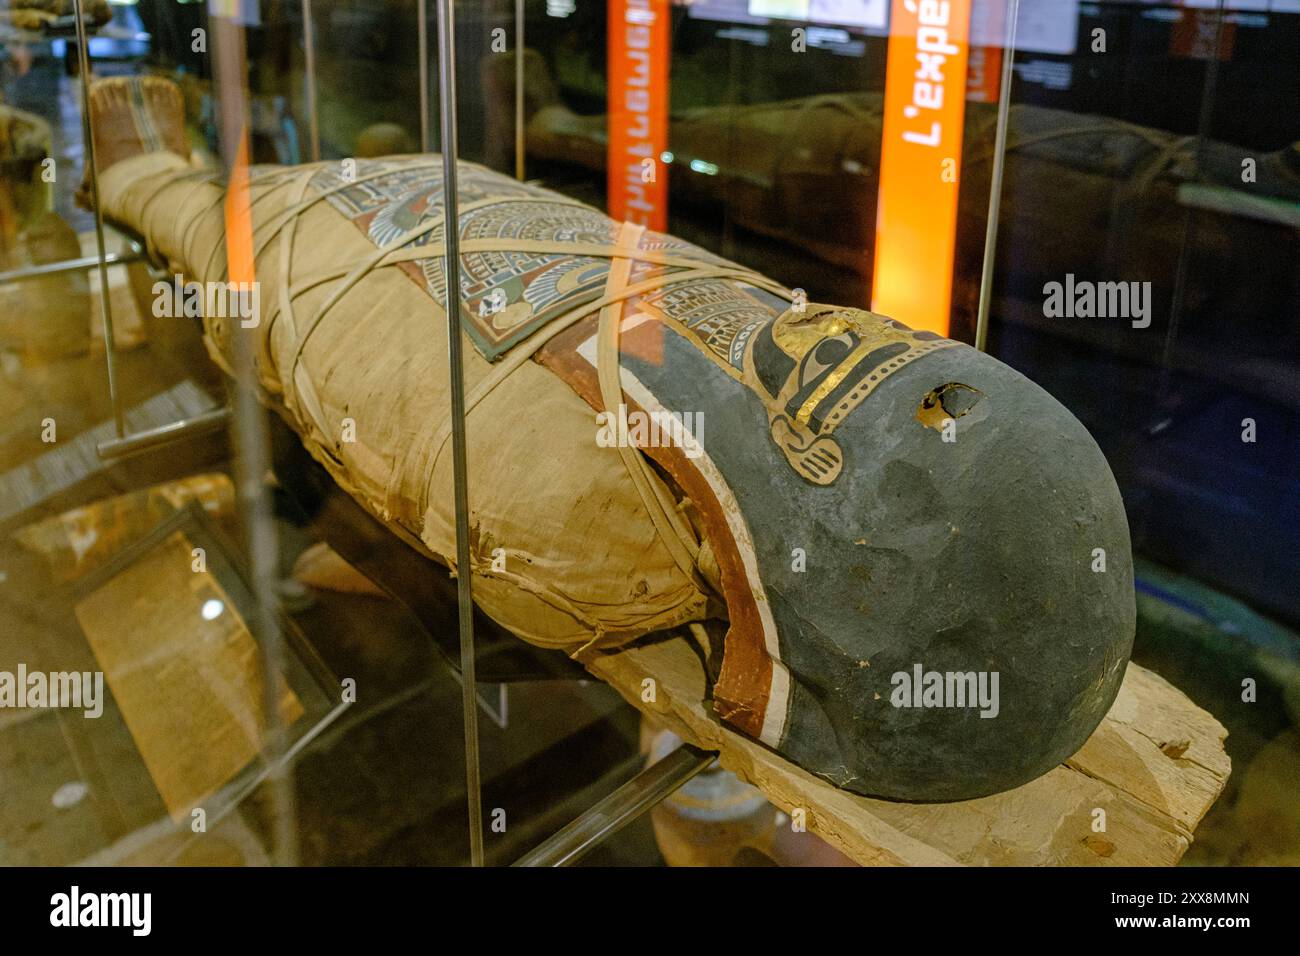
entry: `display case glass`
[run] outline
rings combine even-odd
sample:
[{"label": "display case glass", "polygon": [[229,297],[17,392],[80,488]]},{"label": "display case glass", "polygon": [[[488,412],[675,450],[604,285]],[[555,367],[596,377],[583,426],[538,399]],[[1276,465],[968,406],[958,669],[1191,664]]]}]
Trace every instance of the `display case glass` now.
[{"label": "display case glass", "polygon": [[1294,788],[1300,756],[1300,603],[1294,583],[1300,523],[1300,5],[1292,0],[512,0],[129,0],[0,0],[0,456],[0,864],[843,865],[888,863],[1291,864],[1300,860]]}]

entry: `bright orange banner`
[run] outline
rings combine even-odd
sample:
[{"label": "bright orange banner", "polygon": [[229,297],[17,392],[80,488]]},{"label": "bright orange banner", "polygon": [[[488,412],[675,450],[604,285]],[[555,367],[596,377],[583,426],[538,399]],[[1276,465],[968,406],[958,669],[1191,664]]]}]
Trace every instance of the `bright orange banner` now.
[{"label": "bright orange banner", "polygon": [[969,53],[969,63],[966,92],[968,102],[994,103],[998,100],[1000,89],[1002,54],[1002,48],[991,46],[971,46]]},{"label": "bright orange banner", "polygon": [[915,328],[948,334],[967,74],[968,43],[971,0],[892,0],[886,79],[872,302],[872,309]]},{"label": "bright orange banner", "polygon": [[607,163],[609,216],[661,231],[667,228],[667,165],[660,159],[667,147],[669,96],[670,13],[668,0],[608,0],[608,148]]},{"label": "bright orange banner", "polygon": [[249,144],[247,130],[243,129],[241,133],[234,160],[229,176],[224,211],[226,230],[227,262],[227,280],[233,283],[251,285],[255,280],[253,233],[249,179]]}]

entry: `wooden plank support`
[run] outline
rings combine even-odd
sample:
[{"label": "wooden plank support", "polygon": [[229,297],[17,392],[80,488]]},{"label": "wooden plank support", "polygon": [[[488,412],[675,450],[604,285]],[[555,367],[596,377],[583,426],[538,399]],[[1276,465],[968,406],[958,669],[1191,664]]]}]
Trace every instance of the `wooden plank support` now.
[{"label": "wooden plank support", "polygon": [[[781,758],[766,747],[724,727],[713,713],[700,651],[686,637],[672,637],[605,652],[584,652],[581,663],[654,721],[701,749],[719,751],[722,765],[758,788],[782,810],[804,809],[809,829],[862,865],[1112,865],[1163,866],[1176,864],[1191,843],[1193,830],[1223,790],[1231,768],[1223,745],[1227,732],[1219,722],[1158,675],[1132,663],[1111,712],[1080,751],[1064,765],[1017,789],[985,798],[949,804],[906,804],[864,798],[838,789]],[[644,700],[647,679],[654,680],[653,701]],[[1104,811],[1104,831],[1093,827]]]}]

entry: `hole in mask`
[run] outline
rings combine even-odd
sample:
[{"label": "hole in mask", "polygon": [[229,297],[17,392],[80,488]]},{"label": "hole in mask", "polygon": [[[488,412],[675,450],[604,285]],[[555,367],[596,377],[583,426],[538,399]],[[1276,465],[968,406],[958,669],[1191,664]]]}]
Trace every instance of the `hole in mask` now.
[{"label": "hole in mask", "polygon": [[916,417],[924,426],[941,430],[944,422],[949,419],[958,419],[969,413],[985,396],[981,391],[965,384],[956,382],[950,382],[939,386],[926,393],[917,409]]}]

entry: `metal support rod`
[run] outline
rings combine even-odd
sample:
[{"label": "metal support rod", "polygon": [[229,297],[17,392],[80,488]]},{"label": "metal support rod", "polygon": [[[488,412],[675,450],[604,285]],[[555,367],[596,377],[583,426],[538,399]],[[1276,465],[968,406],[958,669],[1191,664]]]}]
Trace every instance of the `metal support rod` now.
[{"label": "metal support rod", "polygon": [[429,75],[428,66],[429,60],[427,30],[427,11],[426,0],[417,0],[417,24],[420,132],[421,152],[426,153],[431,151],[429,123]]},{"label": "metal support rod", "polygon": [[[1162,402],[1167,399],[1172,378],[1175,345],[1185,304],[1187,283],[1191,264],[1191,254],[1196,242],[1200,218],[1192,208],[1185,208],[1170,315],[1162,350],[1159,395]],[[1218,0],[1215,7],[1214,53],[1206,61],[1204,84],[1196,137],[1194,178],[1202,178],[1203,156],[1213,117],[1219,72],[1219,54],[1223,47],[1223,34],[1225,23],[1225,0]]]},{"label": "metal support rod", "polygon": [[301,0],[304,34],[305,68],[305,81],[304,90],[309,121],[309,145],[311,162],[318,162],[321,158],[320,145],[315,58],[315,43],[311,4],[311,0]]},{"label": "metal support rod", "polygon": [[454,49],[455,45],[453,0],[438,0],[439,105],[440,109],[444,216],[444,270],[452,433],[457,588],[470,853],[471,866],[484,865],[477,716],[475,651],[474,646],[467,476],[466,417],[461,327],[459,233],[456,157],[458,153]]},{"label": "metal support rod", "polygon": [[[277,526],[265,477],[271,466],[270,440],[266,414],[258,399],[255,331],[241,323],[233,323],[232,440],[237,501],[246,531],[248,566],[254,601],[249,622],[261,648],[262,690],[259,713],[263,756],[267,766],[267,790],[269,798],[272,859],[276,865],[292,866],[298,863],[298,836],[291,753],[281,696],[285,671],[284,637],[281,632],[277,588],[282,571]],[[224,15],[211,15],[214,84],[219,93],[219,143],[228,181],[226,202],[229,211],[233,202],[252,202],[248,189],[249,94],[244,24]],[[224,237],[227,254],[226,277],[232,281],[256,281],[255,274],[232,274],[232,248],[253,249],[252,212],[248,205],[227,214],[227,229]]]},{"label": "metal support rod", "polygon": [[638,775],[597,803],[551,837],[512,864],[519,867],[565,866],[574,864],[600,843],[616,833],[712,764],[717,755],[684,743],[662,759],[641,771]]},{"label": "metal support rod", "polygon": [[221,407],[200,414],[196,416],[96,444],[97,452],[101,459],[117,459],[129,457],[181,439],[209,433],[223,428],[230,422],[231,412],[228,407]]},{"label": "metal support rod", "polygon": [[101,262],[106,266],[131,263],[147,259],[142,251],[137,250],[126,253],[109,253],[102,257],[90,256],[25,267],[0,273],[0,285],[32,278],[86,270],[98,266]]},{"label": "metal support rod", "polygon": [[991,178],[989,203],[975,337],[975,348],[981,352],[986,350],[988,327],[999,220],[1009,110],[1013,72],[1019,0],[1008,0],[1008,19],[1001,75],[1001,80]]},{"label": "metal support rod", "polygon": [[525,33],[524,0],[515,0],[515,83],[515,178],[522,182],[525,178],[525,71],[524,67],[525,47]]},{"label": "metal support rod", "polygon": [[125,432],[124,414],[117,386],[115,341],[111,311],[103,217],[99,193],[97,162],[90,111],[90,70],[84,6],[83,0],[73,0],[79,65],[79,75],[82,97],[82,113],[85,163],[91,188],[91,200],[94,212],[100,286],[100,311],[104,334],[106,368],[110,402],[116,435],[121,438]]}]

